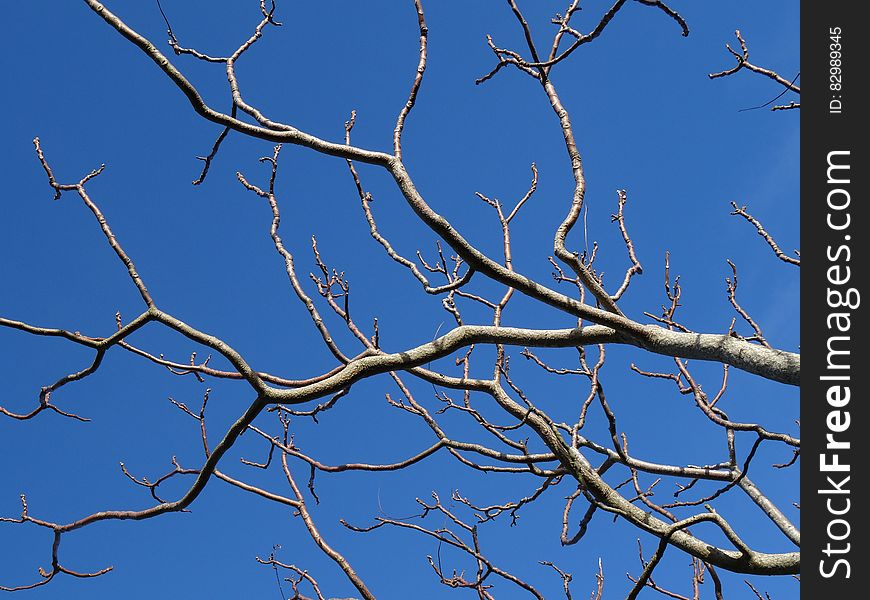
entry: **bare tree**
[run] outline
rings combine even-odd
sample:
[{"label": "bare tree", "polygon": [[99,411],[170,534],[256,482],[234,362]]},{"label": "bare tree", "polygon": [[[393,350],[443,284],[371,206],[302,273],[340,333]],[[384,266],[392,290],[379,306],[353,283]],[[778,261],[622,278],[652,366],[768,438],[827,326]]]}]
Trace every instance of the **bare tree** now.
[{"label": "bare tree", "polygon": [[[637,529],[639,566],[629,577],[629,599],[646,591],[676,598],[724,597],[722,574],[793,576],[799,572],[799,551],[768,551],[745,542],[739,518],[716,508],[722,498],[743,494],[782,537],[771,545],[799,547],[800,534],[785,511],[750,478],[762,447],[784,448],[790,458],[772,466],[780,470],[798,462],[800,442],[794,435],[745,418],[746,406],[729,400],[729,376],[736,370],[786,387],[800,384],[800,355],[776,348],[739,299],[737,266],[731,262],[722,300],[735,310],[730,324],[714,331],[695,331],[680,316],[682,286],[665,255],[661,311],[630,314],[619,305],[643,270],[633,237],[628,192],[616,190],[612,219],[624,245],[627,268],[614,280],[605,281],[596,244],[582,252],[572,247],[568,236],[583,224],[587,180],[574,126],[552,76],[628,10],[647,10],[652,26],[673,26],[677,35],[689,35],[689,25],[679,13],[660,0],[617,0],[581,28],[579,0],[573,0],[550,21],[555,28],[546,46],[516,0],[505,2],[525,41],[525,48],[504,47],[488,36],[494,66],[476,81],[481,85],[512,68],[541,90],[560,126],[574,188],[566,212],[553,237],[551,282],[536,281],[514,268],[511,226],[520,211],[532,211],[540,173],[532,163],[529,187],[508,204],[478,191],[501,231],[501,253],[488,255],[430,206],[403,162],[403,133],[423,85],[429,58],[428,28],[422,0],[413,0],[420,47],[410,89],[396,120],[389,152],[354,145],[355,112],[348,116],[342,141],[328,141],[265,114],[244,97],[236,70],[237,61],[279,23],[275,1],[259,0],[260,18],[249,38],[220,57],[186,46],[166,18],[171,58],[99,1],[84,0],[93,13],[143,53],[188,100],[195,114],[221,128],[193,184],[202,184],[229,134],[274,142],[273,152],[261,158],[265,174],[247,167],[236,176],[249,197],[271,210],[269,234],[293,293],[333,358],[333,365],[299,379],[260,370],[222,338],[180,319],[161,304],[100,208],[101,196],[90,191],[103,166],[72,181],[60,176],[64,158],[52,155],[50,142],[34,139],[35,152],[55,199],[77,197],[91,213],[141,299],[142,310],[131,318],[117,313],[113,332],[83,332],[0,317],[0,325],[34,336],[63,339],[92,353],[89,364],[42,387],[35,404],[17,409],[5,401],[0,410],[9,420],[28,421],[52,412],[82,422],[88,417],[63,406],[61,390],[98,372],[108,352],[128,354],[200,383],[233,379],[247,390],[247,404],[237,409],[234,422],[214,434],[208,428],[209,388],[198,407],[171,398],[172,404],[194,423],[203,455],[199,464],[190,466],[173,457],[170,470],[144,476],[121,465],[122,474],[154,500],[144,509],[101,510],[70,520],[54,521],[33,512],[22,493],[20,515],[0,518],[6,524],[30,524],[51,533],[50,564],[32,581],[0,582],[6,592],[45,586],[60,575],[88,578],[104,575],[112,566],[89,572],[70,567],[77,559],[63,553],[63,540],[104,521],[153,519],[190,509],[213,479],[293,510],[319,551],[329,558],[363,599],[389,593],[369,585],[353,558],[322,534],[311,505],[318,503],[318,474],[407,470],[437,453],[446,453],[467,469],[529,477],[535,482],[524,497],[486,506],[455,490],[448,501],[433,492],[428,499],[417,498],[417,516],[373,515],[373,523],[341,522],[350,530],[369,537],[389,528],[433,539],[467,568],[457,568],[436,556],[426,558],[435,578],[447,587],[471,590],[479,599],[495,598],[501,588],[543,599],[539,586],[495,561],[480,530],[495,520],[513,522],[545,496],[564,495],[560,540],[565,547],[581,543],[593,519],[617,519]],[[305,277],[281,236],[282,197],[277,185],[286,146],[299,146],[328,160],[344,159],[372,238],[398,267],[377,277],[406,278],[440,303],[453,326],[418,346],[398,348],[381,336],[378,324],[351,311],[349,277],[311,237],[313,273]],[[432,433],[427,444],[387,463],[346,462],[334,465],[306,451],[293,437],[296,424],[339,415],[358,383],[379,376],[389,379],[388,405],[418,420]],[[617,346],[634,350],[616,377],[635,379],[640,395],[666,386],[695,404],[699,424],[721,438],[721,455],[704,464],[656,462],[630,451],[630,439],[619,423],[621,408],[606,395],[605,361]],[[417,218],[416,224],[437,239],[435,259],[404,251],[379,227],[376,204],[360,164],[382,169]],[[330,592],[323,576],[279,558],[277,549],[256,559],[275,572],[283,597],[326,599]],[[597,600],[606,597],[606,556],[595,571],[581,572],[555,557],[541,562],[541,578],[560,577],[565,598],[589,593]],[[566,421],[542,407],[541,393],[525,386],[510,357],[581,391],[569,399],[573,419]],[[200,61],[225,71],[231,97],[229,113],[214,109],[174,61]],[[139,332],[164,327],[224,360],[178,359],[134,341]],[[559,329],[503,325],[507,305],[520,296],[570,320],[572,326]],[[687,592],[674,591],[657,582],[654,571],[666,554],[688,555]],[[733,203],[733,214],[749,222],[787,268],[800,265],[746,208]],[[747,46],[738,31],[737,65],[710,78],[747,69],[767,76],[795,93],[800,88],[773,72],[750,63]],[[243,435],[263,449],[264,460],[244,459],[241,476],[225,457]],[[458,417],[474,425],[475,434],[455,436],[447,423]],[[277,471],[281,480],[263,485],[258,470]],[[667,485],[677,485],[670,503],[654,498]],[[665,372],[643,366],[665,358],[670,365]],[[186,482],[181,493],[163,492],[178,482]],[[722,365],[714,380],[709,365]]]}]

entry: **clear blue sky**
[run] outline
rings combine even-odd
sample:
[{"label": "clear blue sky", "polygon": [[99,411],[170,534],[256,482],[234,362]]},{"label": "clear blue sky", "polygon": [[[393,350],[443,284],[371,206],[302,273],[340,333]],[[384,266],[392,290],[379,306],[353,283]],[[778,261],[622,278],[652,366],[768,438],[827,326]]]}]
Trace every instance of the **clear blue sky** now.
[{"label": "clear blue sky", "polygon": [[[0,223],[0,316],[100,336],[112,332],[116,310],[129,319],[141,310],[141,300],[86,209],[72,193],[55,203],[30,141],[38,135],[58,180],[72,183],[103,162],[108,168],[88,186],[162,309],[233,344],[257,369],[305,378],[333,364],[291,288],[268,235],[269,207],[237,184],[235,171],[262,185],[268,172],[256,159],[271,153],[272,145],[231,133],[202,187],[190,186],[219,129],[201,120],[153,63],[79,2],[18,2],[5,7],[0,132],[4,187]],[[618,189],[628,190],[627,222],[645,270],[620,305],[633,318],[661,310],[664,251],[684,287],[682,321],[696,331],[725,332],[734,313],[724,297],[728,258],[740,269],[739,297],[777,348],[798,350],[798,270],[777,260],[747,223],[729,214],[731,201],[749,205],[787,251],[798,247],[798,111],[738,110],[764,103],[781,91],[774,82],[745,73],[711,82],[706,74],[733,66],[724,46],[740,28],[756,61],[792,78],[799,65],[798,2],[673,2],[692,29],[687,39],[662,12],[629,2],[604,34],[553,71],[553,79],[573,120],[588,179],[588,244],[598,240],[606,280],[612,287],[629,265],[616,227],[610,223]],[[502,46],[523,49],[522,35],[504,1],[430,2],[426,4],[430,32],[429,69],[404,137],[405,163],[428,202],[480,248],[499,253],[500,230],[491,209],[475,198],[475,190],[512,205],[527,189],[532,161],[539,167],[539,189],[512,227],[515,268],[551,286],[552,233],[568,208],[572,180],[558,124],[539,85],[509,68],[481,87],[473,82],[495,65],[485,34]],[[214,439],[252,400],[245,384],[183,379],[116,349],[95,376],[59,390],[54,402],[93,420],[83,424],[48,413],[23,424],[0,417],[0,515],[18,516],[20,492],[27,493],[32,515],[61,523],[104,509],[147,508],[150,496],[121,475],[118,463],[152,480],[171,468],[171,456],[193,469],[201,460],[196,423],[169,404],[167,396],[197,407],[206,385],[212,388],[209,428]],[[105,522],[64,537],[61,559],[69,568],[85,571],[115,565],[115,572],[89,582],[60,576],[27,598],[277,598],[274,573],[253,560],[280,544],[279,558],[312,571],[329,597],[355,593],[288,511],[213,481],[188,512],[137,523]],[[389,152],[395,116],[405,100],[417,59],[417,29],[411,0],[353,3],[278,2],[279,29],[273,29],[237,64],[244,95],[268,115],[326,139],[341,140],[350,110],[358,111],[355,144]],[[451,316],[371,239],[344,161],[289,146],[283,149],[277,190],[283,209],[282,235],[303,277],[311,270],[310,235],[330,265],[349,274],[354,317],[363,325],[378,317],[383,348],[395,351],[426,342],[451,325]],[[441,587],[424,558],[438,551],[434,542],[403,530],[349,533],[336,519],[367,525],[376,515],[407,516],[435,489],[446,500],[454,488],[481,505],[515,500],[534,490],[537,480],[469,472],[441,453],[401,473],[318,475],[317,524],[381,598],[470,596]],[[624,597],[627,572],[639,573],[634,529],[599,514],[582,544],[559,547],[562,500],[574,488],[567,482],[526,510],[512,529],[505,518],[481,527],[481,544],[494,561],[557,598],[562,582],[536,562],[549,559],[574,575],[574,597],[589,596],[599,555],[604,559],[607,598]],[[667,368],[667,360],[613,348],[603,378],[634,453],[650,460],[721,461],[724,435],[669,385],[643,379],[627,370],[631,360],[646,369]],[[425,425],[385,404],[384,394],[398,392],[386,376],[363,382],[317,425],[300,418],[292,423],[298,445],[324,462],[391,462],[412,455],[435,442]],[[91,354],[62,341],[36,338],[0,328],[0,405],[21,413],[36,405],[39,388],[88,364]],[[220,56],[236,48],[260,18],[256,1],[162,1],[181,43]],[[728,416],[796,434],[798,392],[733,372]],[[435,237],[418,223],[384,172],[361,167],[381,229],[403,253],[433,256]],[[156,2],[108,2],[108,6],[166,51],[218,110],[229,110],[222,68],[171,55]],[[0,585],[30,584],[49,561],[51,537],[44,529],[0,525]],[[587,386],[541,376],[512,349],[518,381],[557,419],[570,419]],[[789,449],[771,444],[760,453],[753,478],[797,523],[797,471],[768,468],[791,457]],[[770,552],[793,550],[754,505],[735,495],[718,506],[751,545]],[[130,340],[177,361],[208,352],[154,325]],[[248,437],[225,458],[227,471],[287,494],[276,470],[265,475],[240,466],[239,458],[263,459],[265,446]],[[569,327],[570,317],[516,297],[503,323],[531,327]],[[673,550],[658,571],[658,583],[689,594],[689,558]],[[543,44],[553,34],[549,19],[565,2],[527,2],[527,16]],[[777,600],[797,597],[797,582],[787,578],[755,582]],[[608,2],[586,2],[574,25],[587,31]],[[444,424],[459,439],[477,439],[466,418],[447,415]],[[727,598],[751,597],[740,575],[727,578]],[[473,571],[471,563],[443,549],[444,568]],[[718,366],[696,366],[708,390],[718,386]],[[543,353],[558,366],[574,367],[573,351]],[[523,598],[511,584],[497,582],[496,598]],[[431,387],[413,382],[418,398],[435,409]],[[331,328],[351,355],[356,348],[335,319]],[[583,249],[582,227],[577,227],[568,246]],[[666,502],[674,484],[664,481],[657,501]],[[607,432],[596,415],[596,439],[606,444]],[[184,490],[179,483],[163,491],[171,498]],[[753,440],[739,437],[742,457]],[[641,535],[649,553],[654,539]],[[575,527],[586,505],[571,517]]]}]

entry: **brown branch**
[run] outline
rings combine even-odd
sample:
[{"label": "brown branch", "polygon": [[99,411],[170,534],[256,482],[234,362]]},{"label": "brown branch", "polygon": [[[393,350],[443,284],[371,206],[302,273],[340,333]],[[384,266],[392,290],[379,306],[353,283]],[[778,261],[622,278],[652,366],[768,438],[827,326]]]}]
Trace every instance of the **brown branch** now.
[{"label": "brown branch", "polygon": [[[389,257],[399,264],[407,268],[422,285],[426,293],[435,295],[454,290],[461,287],[470,280],[474,273],[473,269],[469,269],[461,278],[455,272],[452,278],[448,276],[445,267],[432,268],[420,257],[422,263],[427,270],[446,274],[448,281],[447,285],[433,287],[415,263],[396,252],[392,245],[380,232],[377,226],[371,207],[373,200],[371,194],[365,191],[352,160],[348,159],[347,164],[360,199],[365,217],[368,223],[371,236],[383,247]],[[345,142],[350,145],[350,134],[356,122],[356,113],[354,109],[345,125]],[[400,139],[396,137],[396,152],[400,155]],[[415,97],[416,91],[412,87],[412,96]],[[397,126],[397,136],[402,132]],[[401,124],[405,119],[400,115]],[[421,59],[425,62],[424,54]],[[440,254],[440,242],[438,246]],[[422,78],[422,73],[418,73]]]},{"label": "brown branch", "polygon": [[85,183],[102,173],[105,165],[93,171],[74,184],[59,184],[55,179],[51,169],[44,157],[38,136],[33,141],[38,158],[46,173],[51,187],[55,190],[55,200],[60,199],[62,191],[75,191],[80,197],[87,207],[95,216],[109,244],[119,258],[124,264],[134,284],[137,288],[144,302],[149,308],[153,308],[155,304],[137,271],[133,262],[120,245],[102,213],[95,203],[91,200],[84,187]]},{"label": "brown branch", "polygon": [[[178,376],[190,375],[199,376],[204,375],[220,379],[244,380],[243,375],[236,371],[225,371],[208,367],[209,357],[199,364],[194,364],[195,353],[191,356],[191,361],[187,364],[171,361],[164,358],[162,354],[157,356],[132,345],[122,340],[117,345],[154,363],[165,367],[170,372]],[[344,366],[336,366],[331,370],[322,374],[305,379],[289,379],[258,370],[257,375],[262,381],[284,387],[300,387],[320,381],[340,371]],[[362,357],[357,355],[354,359]],[[200,379],[201,384],[204,379]]]},{"label": "brown branch", "polygon": [[403,130],[405,121],[410,112],[413,108],[422,82],[425,71],[427,58],[428,38],[428,27],[425,21],[425,17],[421,0],[414,0],[414,3],[417,15],[420,37],[419,60],[414,79],[408,98],[397,119],[393,137],[394,154],[398,160],[402,159],[401,137]]},{"label": "brown branch", "polygon": [[[209,154],[205,156],[197,156],[197,159],[203,161],[203,166],[199,176],[191,182],[194,185],[200,185],[205,179],[210,168],[212,162],[216,156],[223,142],[226,138],[231,128],[226,125],[216,139]],[[230,115],[231,118],[236,118],[237,114],[237,106],[233,104]]]},{"label": "brown branch", "polygon": [[101,576],[113,570],[112,566],[93,572],[81,572],[72,570],[62,565],[59,559],[59,550],[61,542],[61,526],[50,522],[35,518],[29,515],[26,496],[22,493],[20,497],[22,508],[21,516],[16,519],[0,517],[0,523],[11,523],[16,524],[31,523],[41,528],[50,529],[53,533],[53,539],[51,555],[51,567],[49,571],[39,566],[38,573],[42,579],[34,583],[17,586],[0,586],[0,591],[13,592],[33,589],[48,584],[56,575],[61,574],[69,575],[78,578],[92,578]]},{"label": "brown branch", "polygon": [[[787,263],[800,266],[800,258],[793,258],[785,254],[778,245],[770,234],[766,231],[761,223],[746,211],[746,206],[739,207],[733,200],[731,204],[733,211],[729,214],[741,216],[754,226],[757,230],[759,235],[764,239],[771,248],[776,256],[781,260]],[[795,254],[799,257],[800,253],[796,249]]]},{"label": "brown branch", "polygon": [[763,75],[775,81],[787,89],[796,93],[800,94],[800,87],[782,77],[774,71],[755,65],[749,62],[749,52],[748,47],[739,30],[735,30],[735,35],[741,47],[741,52],[739,53],[732,49],[730,45],[726,44],[726,48],[736,60],[737,64],[730,69],[719,72],[709,74],[709,78],[713,79],[730,75],[735,73],[744,68],[756,73]]},{"label": "brown branch", "polygon": [[800,440],[787,434],[771,432],[759,424],[751,423],[740,423],[729,420],[719,408],[711,407],[707,395],[695,381],[689,372],[684,362],[675,358],[678,369],[692,390],[697,405],[701,410],[711,421],[724,428],[736,431],[752,431],[758,434],[760,438],[783,442],[794,447],[800,447]]},{"label": "brown branch", "polygon": [[627,200],[627,196],[625,190],[617,190],[618,198],[618,209],[617,213],[611,216],[611,221],[617,223],[625,243],[632,266],[626,272],[623,282],[617,291],[611,296],[614,301],[618,301],[628,288],[633,274],[642,275],[643,269],[636,255],[634,245],[626,229],[624,215],[624,207]]},{"label": "brown branch", "polygon": [[769,594],[765,592],[764,598],[761,594],[748,580],[743,580],[759,600],[772,600]]},{"label": "brown branch", "polygon": [[461,573],[449,578],[445,577],[440,567],[429,556],[429,561],[442,583],[450,587],[465,587],[480,591],[490,574],[494,574],[520,587],[539,600],[543,600],[543,596],[531,585],[497,566],[481,553],[476,526],[468,525],[441,504],[437,494],[433,492],[434,503],[430,505],[417,498],[416,501],[423,509],[418,518],[424,519],[432,512],[438,512],[472,537],[470,544],[444,526],[434,531],[419,525],[385,517],[376,517],[374,526],[366,527],[356,527],[341,519],[344,526],[353,531],[367,533],[386,525],[408,529],[436,539],[441,543],[449,545],[463,552],[475,560],[479,566],[478,576],[472,581],[466,580]]},{"label": "brown branch", "polygon": [[62,410],[55,405],[51,403],[51,394],[58,389],[72,382],[81,380],[96,372],[100,366],[107,350],[117,344],[121,344],[124,336],[132,333],[154,319],[150,309],[142,314],[127,325],[119,328],[114,335],[104,338],[98,338],[85,336],[78,332],[71,333],[60,329],[36,327],[20,322],[0,318],[0,325],[35,335],[51,337],[61,337],[96,350],[96,354],[90,366],[62,377],[52,384],[41,388],[37,407],[27,413],[16,413],[0,406],[0,414],[18,420],[29,420],[46,410],[51,410],[63,416],[82,421],[89,421],[89,419]]},{"label": "brown branch", "polygon": [[303,581],[307,581],[312,588],[316,596],[317,600],[326,600],[322,593],[318,582],[308,571],[291,564],[286,564],[276,560],[273,552],[266,560],[259,557],[255,557],[256,561],[261,564],[273,567],[279,582],[279,588],[283,598],[285,597],[283,591],[280,587],[280,579],[278,572],[278,567],[296,573],[297,579],[285,578],[285,581],[291,582],[291,588],[294,594],[289,600],[309,600],[309,598],[301,594],[298,588]]},{"label": "brown branch", "polygon": [[375,600],[375,596],[371,593],[365,584],[344,556],[331,547],[324,539],[317,528],[303,498],[302,494],[295,481],[289,468],[286,454],[281,455],[283,471],[298,503],[297,510],[314,542],[344,573],[348,579],[366,600]]},{"label": "brown branch", "polygon": [[507,511],[511,518],[510,526],[512,527],[516,525],[519,518],[518,511],[525,506],[537,500],[546,490],[559,484],[562,478],[561,476],[551,476],[546,478],[542,484],[530,494],[517,501],[483,507],[474,505],[470,500],[461,496],[458,490],[453,490],[452,499],[463,504],[476,511],[475,516],[479,524],[495,519]]},{"label": "brown branch", "polygon": [[758,342],[762,345],[769,348],[771,347],[763,335],[761,328],[741,306],[736,299],[736,292],[738,284],[737,269],[732,261],[726,260],[732,271],[732,278],[726,278],[726,292],[729,302],[735,310],[752,328],[755,334],[751,339]]},{"label": "brown branch", "polygon": [[248,182],[241,172],[237,172],[237,178],[244,187],[258,196],[267,200],[272,211],[272,219],[270,234],[277,252],[283,258],[285,269],[294,293],[307,310],[311,319],[331,353],[341,362],[347,364],[350,360],[337,346],[312,300],[303,289],[296,273],[292,254],[286,249],[278,232],[281,218],[279,206],[275,194],[275,182],[277,174],[278,160],[281,146],[277,145],[274,150],[272,157],[264,157],[259,160],[269,164],[271,169],[268,192]]},{"label": "brown branch", "polygon": [[[539,564],[552,568],[563,580],[563,589],[567,600],[572,600],[572,597],[570,589],[570,583],[574,577],[569,573],[565,572],[552,562],[548,561],[539,561]],[[600,599],[601,588],[601,583],[603,583],[603,579],[599,579],[599,591],[598,595]],[[599,569],[600,567],[600,561],[599,563]],[[595,576],[599,577],[600,575]]]}]

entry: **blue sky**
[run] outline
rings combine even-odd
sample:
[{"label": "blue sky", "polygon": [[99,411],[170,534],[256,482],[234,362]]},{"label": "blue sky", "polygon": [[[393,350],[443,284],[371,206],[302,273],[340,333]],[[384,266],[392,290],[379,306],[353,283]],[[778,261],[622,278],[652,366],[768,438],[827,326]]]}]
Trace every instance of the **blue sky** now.
[{"label": "blue sky", "polygon": [[[219,129],[199,119],[157,67],[79,2],[10,4],[0,63],[9,86],[0,99],[4,191],[0,224],[0,316],[99,335],[113,331],[116,310],[129,320],[141,310],[141,300],[84,205],[70,192],[55,203],[31,144],[37,135],[60,182],[73,182],[104,162],[107,170],[88,186],[161,308],[238,348],[257,369],[305,378],[334,364],[292,291],[269,238],[269,206],[237,184],[236,171],[263,185],[269,173],[256,159],[272,152],[271,144],[230,134],[203,186],[190,186]],[[601,37],[577,52],[551,75],[573,122],[588,179],[587,241],[580,226],[568,240],[573,249],[598,241],[605,282],[613,287],[629,264],[617,228],[610,223],[618,189],[628,190],[626,218],[644,270],[620,305],[633,318],[660,311],[664,252],[684,287],[682,321],[696,331],[724,332],[734,315],[724,295],[729,258],[740,269],[739,297],[776,347],[798,351],[798,270],[777,260],[748,224],[729,214],[731,201],[748,205],[787,251],[798,247],[798,112],[743,111],[780,93],[774,82],[745,73],[711,82],[706,74],[733,66],[725,47],[739,27],[755,61],[792,78],[799,65],[798,3],[673,2],[692,28],[687,39],[663,13],[629,2]],[[514,268],[551,286],[552,233],[567,211],[572,183],[559,126],[539,85],[509,68],[481,87],[473,82],[495,65],[484,35],[504,47],[522,49],[522,35],[505,2],[427,2],[430,47],[427,75],[404,137],[404,159],[424,198],[477,246],[496,255],[501,233],[492,210],[473,195],[478,191],[512,205],[528,188],[532,161],[539,171],[539,190],[513,223]],[[150,496],[120,475],[118,461],[151,480],[170,469],[172,456],[191,469],[201,462],[197,425],[167,402],[167,396],[194,406],[211,386],[209,428],[215,438],[252,400],[244,384],[184,379],[115,349],[96,375],[56,392],[56,403],[93,420],[84,424],[46,414],[26,423],[0,419],[0,515],[18,515],[18,494],[27,493],[32,515],[60,523],[103,509],[147,508]],[[279,558],[312,571],[329,597],[353,595],[353,590],[308,538],[298,518],[214,480],[188,512],[137,523],[106,522],[64,537],[61,557],[67,567],[85,571],[115,565],[115,572],[88,582],[61,576],[28,598],[277,597],[274,573],[253,561],[280,544]],[[354,144],[389,151],[395,118],[405,98],[417,60],[417,30],[411,1],[360,3],[278,3],[279,21],[237,65],[244,95],[268,115],[326,139],[341,140],[350,110],[357,110]],[[352,314],[363,325],[378,317],[383,348],[396,351],[429,341],[453,321],[371,238],[344,161],[290,146],[282,149],[277,191],[282,207],[282,234],[302,276],[313,270],[309,236],[316,235],[323,257],[352,282]],[[435,489],[446,501],[453,488],[482,505],[517,499],[534,490],[537,480],[470,472],[440,453],[402,473],[318,475],[317,524],[381,598],[470,596],[441,587],[424,559],[437,545],[410,532],[382,529],[366,536],[345,531],[336,519],[367,525],[376,515],[407,516]],[[600,555],[607,577],[605,598],[625,596],[626,572],[639,573],[634,529],[599,515],[582,544],[561,549],[558,537],[567,482],[524,511],[516,528],[503,519],[480,527],[484,550],[501,566],[532,581],[546,596],[559,597],[561,581],[536,563],[548,559],[574,575],[574,597],[589,595]],[[645,370],[667,369],[667,360],[616,348],[609,351],[603,379],[634,453],[650,460],[719,461],[724,437],[673,386],[640,378],[627,369],[632,360]],[[351,395],[317,424],[300,418],[291,425],[299,446],[326,463],[400,461],[435,442],[425,425],[385,404],[384,393],[398,393],[387,376],[356,384]],[[88,364],[91,354],[65,343],[0,329],[0,405],[21,413],[36,405],[39,387]],[[162,1],[182,44],[224,55],[248,36],[259,18],[257,2]],[[798,392],[732,371],[728,416],[796,434]],[[419,224],[384,172],[360,166],[380,228],[403,253],[434,257],[435,237]],[[29,584],[49,559],[51,535],[33,526],[0,526],[0,585]],[[556,419],[571,419],[586,385],[542,376],[513,350],[516,377]],[[768,468],[791,457],[787,448],[771,445],[761,452],[753,478],[797,522],[797,471]],[[755,507],[737,496],[718,505],[751,544],[770,552],[791,550]],[[110,2],[109,7],[167,52],[165,26],[154,2]],[[220,67],[172,56],[215,108],[228,111],[226,80]],[[516,296],[503,324],[544,328],[572,326],[570,317]],[[227,471],[287,494],[277,471],[264,474],[241,467],[239,457],[262,459],[264,444],[245,438],[226,458]],[[154,325],[130,340],[181,362],[200,348]],[[660,584],[688,593],[689,559],[674,550],[657,573]],[[524,3],[541,44],[553,34],[549,19],[563,2]],[[788,578],[755,582],[777,599],[796,596],[796,583]],[[447,414],[444,427],[463,440],[478,436],[465,417]],[[588,31],[606,3],[588,2],[574,24]],[[708,390],[718,386],[719,366],[695,365]],[[541,352],[557,366],[574,367],[574,351]],[[466,560],[442,549],[445,569],[473,569]],[[412,389],[428,407],[437,408],[430,386],[414,382]],[[735,598],[750,597],[740,575],[725,580]],[[334,318],[330,326],[349,353],[355,346]],[[600,414],[588,425],[600,441],[608,440]],[[498,582],[496,598],[522,597],[516,588]],[[478,283],[477,291],[493,295],[501,288]],[[486,318],[469,306],[467,319]],[[742,456],[753,440],[741,437]],[[481,409],[497,416],[481,397]],[[182,493],[180,482],[165,495]]]}]

